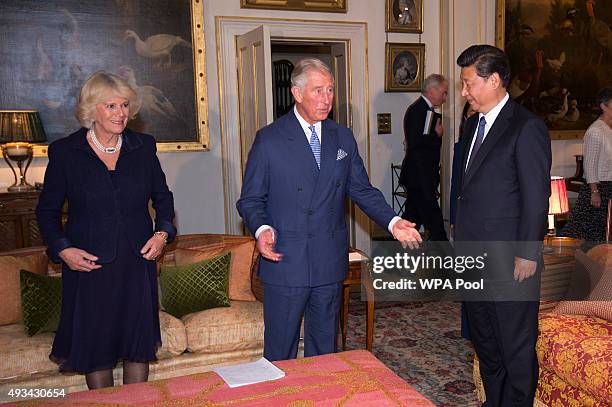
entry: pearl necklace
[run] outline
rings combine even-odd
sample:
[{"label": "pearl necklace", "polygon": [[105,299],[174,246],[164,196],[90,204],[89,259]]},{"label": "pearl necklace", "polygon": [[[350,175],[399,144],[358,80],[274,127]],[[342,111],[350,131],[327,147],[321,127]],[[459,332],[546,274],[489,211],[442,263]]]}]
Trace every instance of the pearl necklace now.
[{"label": "pearl necklace", "polygon": [[117,141],[116,146],[112,147],[107,147],[103,146],[97,138],[93,128],[89,129],[88,134],[90,136],[93,143],[98,150],[105,153],[112,154],[116,153],[121,150],[122,142],[122,134],[119,135]]}]

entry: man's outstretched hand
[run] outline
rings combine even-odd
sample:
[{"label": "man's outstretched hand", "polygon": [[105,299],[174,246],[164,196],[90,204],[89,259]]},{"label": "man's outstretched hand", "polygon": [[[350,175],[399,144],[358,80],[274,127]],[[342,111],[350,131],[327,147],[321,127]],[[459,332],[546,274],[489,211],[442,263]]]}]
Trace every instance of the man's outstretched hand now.
[{"label": "man's outstretched hand", "polygon": [[259,251],[263,257],[272,261],[279,262],[282,258],[282,254],[275,252],[275,236],[273,230],[269,228],[262,231],[259,235],[257,241],[257,247]]},{"label": "man's outstretched hand", "polygon": [[423,241],[422,240],[420,233],[414,228],[416,225],[404,219],[400,219],[393,226],[392,231],[394,238],[401,243],[403,248],[417,249],[419,247],[419,243]]}]

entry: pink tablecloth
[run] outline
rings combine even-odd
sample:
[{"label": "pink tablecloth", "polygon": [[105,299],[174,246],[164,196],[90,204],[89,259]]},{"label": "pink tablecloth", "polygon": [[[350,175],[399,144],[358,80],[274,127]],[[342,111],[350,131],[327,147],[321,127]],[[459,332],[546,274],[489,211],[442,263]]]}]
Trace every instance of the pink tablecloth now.
[{"label": "pink tablecloth", "polygon": [[70,394],[64,399],[33,400],[17,403],[19,407],[26,405],[37,406],[58,404],[73,406],[142,405],[151,406],[266,406],[374,406],[378,407],[391,406],[435,406],[386,367],[369,352],[360,350],[286,361],[274,363],[287,374],[284,378],[274,381],[230,389],[217,374],[210,372],[162,380]]}]

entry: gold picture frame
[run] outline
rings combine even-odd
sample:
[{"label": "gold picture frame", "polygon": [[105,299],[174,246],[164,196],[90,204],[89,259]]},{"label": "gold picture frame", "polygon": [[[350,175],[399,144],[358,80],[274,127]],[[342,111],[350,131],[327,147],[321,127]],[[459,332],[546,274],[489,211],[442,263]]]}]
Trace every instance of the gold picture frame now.
[{"label": "gold picture frame", "polygon": [[562,140],[582,139],[588,126],[597,118],[595,96],[600,87],[612,85],[612,60],[593,36],[588,42],[586,35],[591,13],[603,24],[612,25],[610,13],[604,13],[603,5],[591,4],[592,10],[586,1],[572,9],[563,3],[552,0],[538,0],[527,2],[516,0],[496,0],[496,22],[495,41],[497,47],[504,49],[510,60],[512,78],[508,90],[514,99],[546,121],[551,139]]},{"label": "gold picture frame", "polygon": [[326,12],[347,13],[347,0],[241,0],[240,7],[243,8],[262,9],[285,10],[301,11]]},{"label": "gold picture frame", "polygon": [[[142,107],[134,119],[127,124],[130,129],[155,136],[159,152],[209,151],[208,106],[205,58],[203,0],[177,0],[170,3],[160,0],[134,0],[118,3],[114,13],[100,14],[98,5],[88,2],[77,4],[70,0],[39,0],[33,3],[32,9],[22,9],[20,0],[4,0],[0,23],[7,28],[7,42],[15,45],[9,49],[5,63],[0,70],[8,80],[0,84],[0,106],[18,106],[39,111],[49,144],[79,129],[80,125],[73,114],[81,86],[96,71],[103,70],[122,76],[138,93],[142,101]],[[34,145],[35,156],[47,156],[48,145]],[[162,52],[148,52],[162,42]],[[21,57],[24,50],[38,50],[27,53],[28,58]],[[23,26],[24,19],[28,19],[31,25]]]},{"label": "gold picture frame", "polygon": [[423,33],[423,0],[386,0],[386,32],[419,33]]},{"label": "gold picture frame", "polygon": [[386,43],[385,56],[385,92],[420,92],[424,77],[425,44],[417,43]]}]

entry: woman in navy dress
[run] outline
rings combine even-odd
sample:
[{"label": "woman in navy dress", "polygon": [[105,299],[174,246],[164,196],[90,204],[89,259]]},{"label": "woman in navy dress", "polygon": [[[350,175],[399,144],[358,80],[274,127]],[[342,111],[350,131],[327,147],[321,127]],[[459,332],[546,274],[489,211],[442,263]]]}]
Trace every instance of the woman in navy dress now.
[{"label": "woman in navy dress", "polygon": [[[127,82],[115,75],[100,71],[90,77],[81,89],[76,115],[83,128],[68,136],[52,143],[48,150],[49,161],[44,184],[36,212],[40,230],[48,248],[48,254],[53,261],[62,263],[62,301],[61,318],[49,358],[59,364],[60,371],[85,374],[89,389],[113,386],[112,370],[119,361],[123,361],[123,384],[142,382],[148,380],[149,362],[156,360],[156,351],[161,344],[155,259],[175,235],[173,198],[156,154],[156,144],[152,136],[131,131],[126,128],[127,122],[138,113],[137,95]],[[67,223],[61,227],[62,209],[67,200]],[[151,199],[155,212],[155,225],[151,218],[148,204]]]}]

